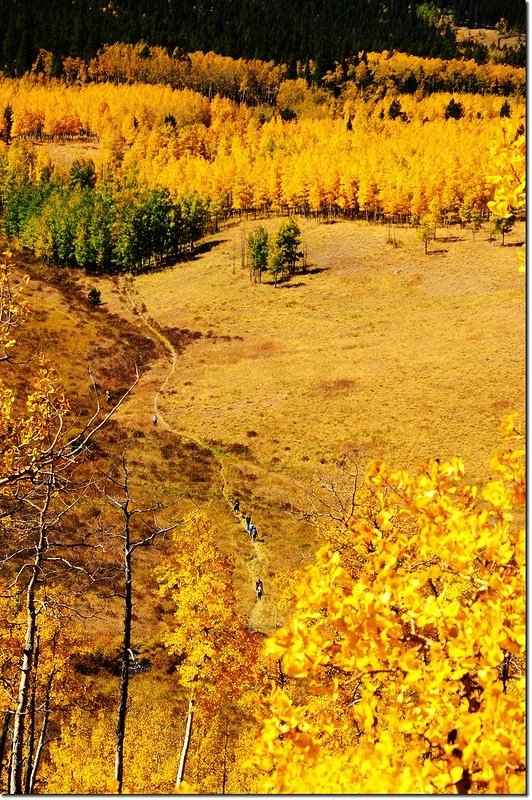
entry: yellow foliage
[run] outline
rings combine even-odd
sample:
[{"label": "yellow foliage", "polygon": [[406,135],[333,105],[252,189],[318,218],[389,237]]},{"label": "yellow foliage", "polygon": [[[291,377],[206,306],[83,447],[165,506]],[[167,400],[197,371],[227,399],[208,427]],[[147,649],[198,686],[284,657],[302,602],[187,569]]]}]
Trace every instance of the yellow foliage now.
[{"label": "yellow foliage", "polygon": [[166,563],[156,569],[161,594],[172,600],[175,608],[174,622],[165,638],[165,644],[179,659],[178,678],[194,702],[194,723],[191,749],[196,755],[188,760],[197,766],[188,769],[186,777],[203,793],[219,793],[222,781],[227,781],[226,792],[252,792],[252,775],[241,771],[239,762],[234,768],[236,756],[256,729],[254,714],[261,679],[257,668],[259,639],[248,631],[244,620],[235,612],[235,599],[232,583],[233,563],[223,556],[217,545],[220,533],[202,512],[195,512],[174,535],[174,547]]},{"label": "yellow foliage", "polygon": [[[371,549],[367,547],[367,519],[357,512],[351,522],[351,548],[361,555],[358,564],[330,545],[321,548],[297,590],[297,603],[291,621],[268,640],[265,654],[282,660],[289,686],[272,690],[254,762],[264,773],[263,792],[429,793],[454,792],[509,793],[522,786],[525,757],[525,699],[522,679],[525,641],[524,534],[514,518],[524,499],[524,452],[509,445],[495,456],[492,465],[500,475],[485,486],[478,502],[476,487],[463,486],[464,466],[460,459],[427,462],[418,475],[391,471],[381,462],[372,462],[366,476],[380,505]],[[513,414],[503,426],[515,444],[523,437]]]},{"label": "yellow foliage", "polygon": [[[278,114],[259,123],[259,115],[249,107],[217,96],[212,100],[190,89],[173,89],[167,85],[92,83],[74,87],[52,80],[37,82],[28,78],[0,83],[0,105],[12,105],[14,136],[43,131],[53,136],[92,134],[99,136],[102,167],[155,187],[167,187],[173,196],[194,193],[220,210],[279,209],[286,205],[323,213],[334,207],[343,211],[411,215],[439,220],[442,213],[461,214],[468,221],[486,209],[489,201],[500,215],[519,205],[524,196],[524,138],[514,138],[524,112],[522,100],[515,99],[512,122],[504,121],[505,137],[501,139],[500,96],[454,94],[465,109],[462,120],[445,120],[445,108],[452,95],[440,93],[423,98],[402,94],[401,106],[410,124],[388,118],[386,101],[368,104],[362,97],[345,97],[344,104],[353,121],[351,131],[322,90],[310,90],[302,78],[279,84],[278,108],[294,107],[300,118],[283,123]],[[114,79],[116,70],[145,69],[146,63],[131,46],[114,45],[99,57],[103,74]],[[190,69],[200,72],[199,86],[209,85],[208,72],[223,69],[217,56],[192,54]],[[14,142],[7,157],[11,161],[18,152],[18,171],[36,171],[29,143]],[[186,63],[160,54],[171,69],[186,70]],[[488,188],[484,175],[495,174]],[[379,68],[389,67],[386,59]]]},{"label": "yellow foliage", "polygon": [[[59,432],[68,405],[55,375],[47,368],[41,357],[39,369],[29,375],[24,394],[17,394],[0,379],[0,439],[2,443],[2,457],[0,461],[0,485],[6,486],[15,479],[31,479],[32,471],[47,449],[54,435]],[[26,318],[27,306],[22,293],[28,281],[27,276],[15,284],[11,275],[9,260],[10,254],[6,253],[6,260],[0,264],[0,361],[8,361],[16,341],[16,332]]]},{"label": "yellow foliage", "polygon": [[[164,794],[173,793],[182,742],[184,723],[172,707],[172,698],[167,698],[154,680],[148,676],[140,676],[132,681],[124,757],[124,794]],[[40,790],[48,794],[103,794],[116,792],[114,779],[115,709],[95,711],[78,707],[62,725],[60,737],[50,745],[50,758],[43,766]]]}]

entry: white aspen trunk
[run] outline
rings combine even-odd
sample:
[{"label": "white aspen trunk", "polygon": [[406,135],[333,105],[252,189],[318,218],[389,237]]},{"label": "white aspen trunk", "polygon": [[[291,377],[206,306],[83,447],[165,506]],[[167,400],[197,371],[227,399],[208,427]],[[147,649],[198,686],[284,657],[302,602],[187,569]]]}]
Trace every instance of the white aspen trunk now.
[{"label": "white aspen trunk", "polygon": [[123,785],[124,745],[126,725],[129,678],[129,665],[131,642],[132,610],[132,577],[130,539],[129,518],[127,516],[125,527],[124,552],[124,610],[121,664],[121,672],[116,732],[115,769],[115,779],[117,783],[117,794],[121,794]]},{"label": "white aspen trunk", "polygon": [[193,700],[190,698],[185,733],[183,745],[176,780],[176,787],[179,787],[183,780],[186,758],[190,741],[192,723],[193,713]]},{"label": "white aspen trunk", "polygon": [[36,695],[36,684],[39,658],[40,640],[39,634],[37,634],[35,648],[34,660],[33,679],[31,689],[31,696],[28,709],[27,741],[26,772],[24,782],[24,794],[31,794],[30,790],[31,770],[34,756],[35,738]]},{"label": "white aspen trunk", "polygon": [[16,706],[14,714],[9,781],[9,794],[22,794],[23,784],[24,740],[31,678],[35,665],[35,642],[37,634],[37,613],[35,605],[37,580],[40,576],[42,565],[47,547],[46,528],[46,517],[52,494],[51,479],[46,488],[46,495],[40,511],[39,522],[39,533],[35,559],[31,567],[31,575],[26,592],[26,611],[27,617],[24,647],[20,668],[21,672]]},{"label": "white aspen trunk", "polygon": [[42,724],[33,762],[31,766],[31,772],[29,780],[28,794],[33,794],[34,790],[35,782],[40,763],[42,752],[45,742],[45,737],[48,725],[50,700],[52,684],[55,673],[55,668],[51,673],[48,679],[45,698],[44,713]]},{"label": "white aspen trunk", "polygon": [[35,585],[42,560],[41,540],[35,563],[32,568],[32,574],[28,586],[26,596],[27,622],[23,654],[20,668],[21,674],[19,685],[16,708],[14,715],[9,784],[9,794],[22,794],[25,724],[28,705],[31,675],[34,667],[35,639],[37,631],[37,625],[35,603]]}]

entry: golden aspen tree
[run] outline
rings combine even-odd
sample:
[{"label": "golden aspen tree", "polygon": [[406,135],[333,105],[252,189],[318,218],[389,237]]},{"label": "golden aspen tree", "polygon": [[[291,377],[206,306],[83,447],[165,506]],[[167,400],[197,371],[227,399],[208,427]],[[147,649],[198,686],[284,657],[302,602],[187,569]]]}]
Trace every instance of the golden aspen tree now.
[{"label": "golden aspen tree", "polygon": [[237,745],[240,730],[245,731],[255,726],[251,713],[252,704],[245,699],[250,693],[254,698],[257,684],[255,666],[258,656],[258,639],[246,629],[244,621],[236,612],[234,592],[232,586],[232,564],[218,549],[216,542],[220,534],[204,514],[196,511],[174,537],[174,548],[166,563],[156,569],[161,595],[168,598],[175,609],[175,620],[164,641],[169,650],[179,658],[178,676],[180,684],[186,689],[193,704],[194,719],[190,749],[198,754],[196,758],[189,754],[190,770],[185,768],[184,779],[205,792],[218,792],[222,786],[235,786],[233,760],[226,758],[221,764],[219,753],[228,749],[231,754]]},{"label": "golden aspen tree", "polygon": [[[181,703],[169,682],[147,672],[132,677],[130,695],[131,699],[124,753],[125,781],[123,790],[125,794],[171,794],[173,790],[182,737],[179,712]],[[107,699],[99,703],[86,696],[69,714],[62,723],[59,737],[51,744],[47,763],[43,764],[40,788],[48,794],[92,794],[113,793],[117,790],[113,772],[115,729],[115,720]]]},{"label": "golden aspen tree", "polygon": [[304,691],[273,689],[255,761],[264,772],[263,790],[280,792],[419,793],[521,793],[525,786],[525,706],[524,683],[525,609],[525,533],[521,526],[525,484],[523,437],[513,414],[503,420],[503,431],[510,441],[491,459],[492,478],[481,488],[465,483],[462,460],[427,461],[417,475],[389,470],[380,460],[369,464],[366,481],[374,491],[375,516],[356,513],[351,521],[350,564],[344,563],[343,550],[329,544],[320,549],[297,591],[296,610],[288,624],[270,638],[266,652],[282,661],[284,673]]},{"label": "golden aspen tree", "polygon": [[526,201],[526,146],[524,133],[515,133],[512,139],[506,126],[502,125],[499,133],[490,150],[490,174],[487,181],[494,187],[494,195],[492,200],[488,202],[488,207],[493,216],[495,222],[502,233],[504,243],[504,233],[511,228],[516,213],[524,209]]}]

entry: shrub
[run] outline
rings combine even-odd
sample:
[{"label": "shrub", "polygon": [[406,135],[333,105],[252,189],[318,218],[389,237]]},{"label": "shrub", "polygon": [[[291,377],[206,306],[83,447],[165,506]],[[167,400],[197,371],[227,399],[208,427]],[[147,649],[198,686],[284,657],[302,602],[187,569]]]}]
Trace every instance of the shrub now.
[{"label": "shrub", "polygon": [[87,297],[88,302],[90,306],[95,307],[99,306],[101,303],[101,291],[93,287],[89,291]]}]

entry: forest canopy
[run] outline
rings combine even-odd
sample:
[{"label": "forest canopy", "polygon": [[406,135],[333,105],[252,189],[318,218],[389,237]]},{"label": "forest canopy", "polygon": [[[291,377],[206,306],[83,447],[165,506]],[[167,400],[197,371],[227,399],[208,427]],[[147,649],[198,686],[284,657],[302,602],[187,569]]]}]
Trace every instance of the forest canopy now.
[{"label": "forest canopy", "polygon": [[282,0],[235,0],[231,3],[199,0],[193,4],[185,0],[117,0],[111,2],[80,0],[57,0],[44,4],[36,4],[30,0],[0,0],[0,68],[10,75],[20,75],[29,69],[41,47],[56,54],[56,70],[59,75],[61,58],[67,56],[89,58],[104,45],[119,41],[133,43],[143,40],[149,45],[160,45],[172,51],[177,48],[183,51],[211,50],[227,56],[274,60],[288,65],[294,75],[297,61],[314,61],[319,76],[339,61],[363,49],[371,50],[398,49],[417,55],[451,58],[459,54],[453,25],[494,26],[503,18],[509,28],[525,28],[526,2],[511,0],[455,0],[444,4],[411,2],[404,0],[304,0],[288,4]]}]

